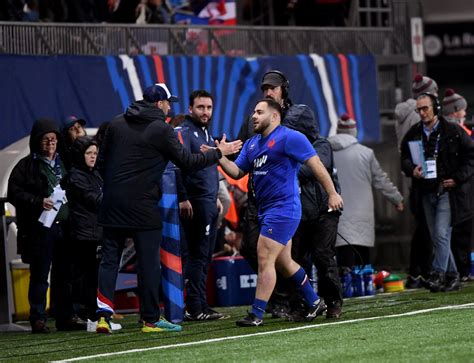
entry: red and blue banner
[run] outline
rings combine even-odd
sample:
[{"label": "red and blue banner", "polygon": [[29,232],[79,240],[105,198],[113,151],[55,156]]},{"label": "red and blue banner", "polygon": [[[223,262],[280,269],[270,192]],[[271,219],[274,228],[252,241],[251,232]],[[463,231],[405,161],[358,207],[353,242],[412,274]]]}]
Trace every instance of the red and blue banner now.
[{"label": "red and blue banner", "polygon": [[141,99],[144,88],[158,82],[166,82],[172,93],[179,96],[180,102],[172,104],[172,110],[175,114],[188,112],[188,97],[192,90],[203,87],[215,97],[213,119],[210,130],[215,138],[225,132],[230,139],[236,137],[240,127],[262,95],[260,85],[264,72],[275,68],[285,73],[290,82],[290,98],[296,103],[304,103],[312,108],[320,124],[321,134],[326,136],[334,133],[338,116],[346,112],[357,121],[359,130],[359,140],[363,142],[380,142],[380,130],[375,61],[373,56],[330,54],[322,56],[313,54],[295,56],[275,56],[252,58],[221,56],[100,56],[28,56],[0,55],[0,95],[2,102],[0,109],[0,120],[2,127],[0,142],[1,149],[29,134],[34,120],[43,117],[49,117],[59,122],[71,114],[85,118],[89,127],[97,126],[123,112],[132,101]]}]

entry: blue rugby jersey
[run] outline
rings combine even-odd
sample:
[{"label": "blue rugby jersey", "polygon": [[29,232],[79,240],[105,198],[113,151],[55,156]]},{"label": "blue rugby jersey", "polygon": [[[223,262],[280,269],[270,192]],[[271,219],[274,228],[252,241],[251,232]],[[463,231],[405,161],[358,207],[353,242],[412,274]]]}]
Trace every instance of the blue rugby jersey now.
[{"label": "blue rugby jersey", "polygon": [[260,133],[246,141],[238,158],[235,163],[243,172],[253,172],[253,183],[259,212],[259,216],[268,213],[297,219],[301,218],[301,208],[297,175],[300,165],[313,156],[318,155],[305,136],[301,133],[283,126],[278,126],[265,138]]}]

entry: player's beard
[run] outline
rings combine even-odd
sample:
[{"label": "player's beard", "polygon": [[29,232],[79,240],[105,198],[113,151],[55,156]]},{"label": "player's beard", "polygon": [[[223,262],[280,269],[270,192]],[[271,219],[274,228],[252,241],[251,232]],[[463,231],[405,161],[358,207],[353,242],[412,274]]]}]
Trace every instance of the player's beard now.
[{"label": "player's beard", "polygon": [[271,122],[271,118],[269,117],[266,119],[264,119],[260,121],[256,126],[254,123],[254,132],[260,134],[261,134],[269,127]]}]

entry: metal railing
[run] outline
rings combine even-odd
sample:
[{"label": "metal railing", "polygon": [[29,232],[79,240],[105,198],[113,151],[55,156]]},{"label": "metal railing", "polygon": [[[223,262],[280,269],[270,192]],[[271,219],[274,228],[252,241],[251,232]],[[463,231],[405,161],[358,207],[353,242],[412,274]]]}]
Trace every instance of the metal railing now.
[{"label": "metal railing", "polygon": [[255,27],[245,26],[233,27],[209,26],[155,25],[70,24],[0,22],[0,51],[4,53],[27,55],[55,55],[59,54],[80,55],[137,54],[144,53],[146,44],[157,43],[163,45],[163,53],[179,55],[239,55],[248,56],[271,55],[289,55],[313,53],[323,54],[328,53],[341,53],[372,54],[382,56],[393,56],[407,53],[406,34],[395,32],[393,28],[321,28],[299,27]]}]

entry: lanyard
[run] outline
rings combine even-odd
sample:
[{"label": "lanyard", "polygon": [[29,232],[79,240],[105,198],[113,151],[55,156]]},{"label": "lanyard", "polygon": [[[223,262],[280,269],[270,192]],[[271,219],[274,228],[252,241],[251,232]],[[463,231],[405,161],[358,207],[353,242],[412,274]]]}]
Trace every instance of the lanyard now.
[{"label": "lanyard", "polygon": [[[437,159],[437,154],[438,156],[439,149],[440,133],[437,134],[434,153],[433,155],[434,159]],[[425,155],[425,159],[427,159],[427,157],[426,152],[428,151],[427,149],[429,146],[429,136],[427,136],[427,140],[426,149],[425,147],[425,143],[423,137],[422,138],[423,147],[423,151]]]}]

